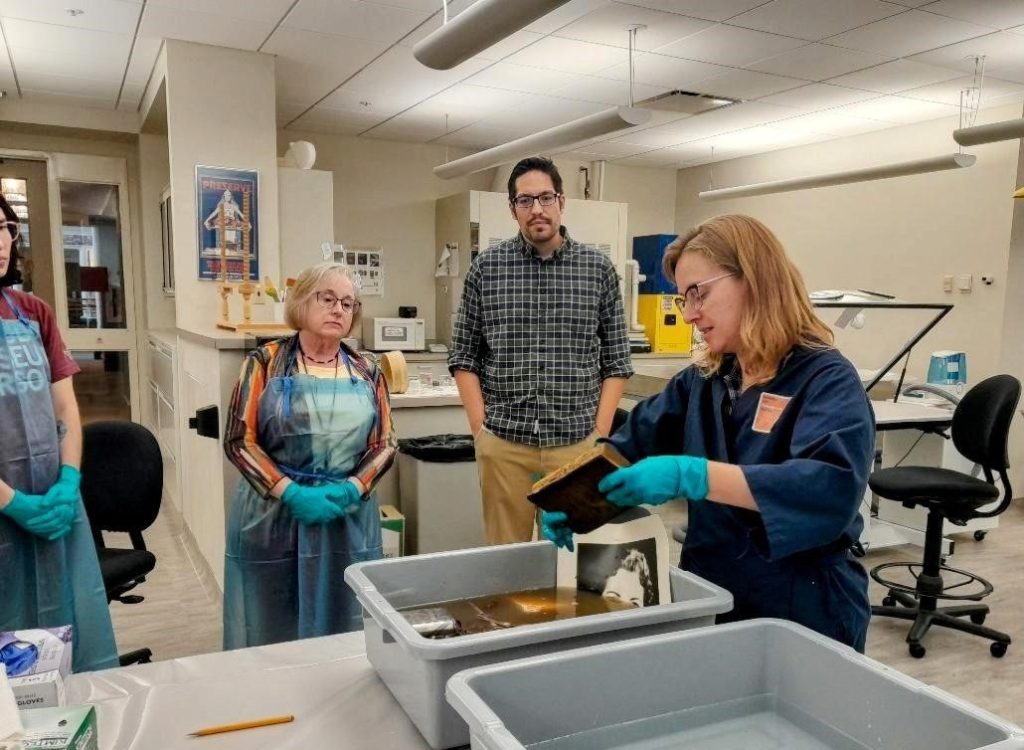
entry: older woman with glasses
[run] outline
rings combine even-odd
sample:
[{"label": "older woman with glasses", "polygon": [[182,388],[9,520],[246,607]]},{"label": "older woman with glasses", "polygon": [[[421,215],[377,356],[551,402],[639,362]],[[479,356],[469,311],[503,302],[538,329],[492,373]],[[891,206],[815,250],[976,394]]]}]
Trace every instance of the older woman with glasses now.
[{"label": "older woman with glasses", "polygon": [[396,444],[385,380],[375,361],[348,348],[342,341],[359,321],[360,303],[354,278],[346,265],[323,263],[303,271],[286,303],[286,320],[298,333],[254,350],[247,357],[232,398],[225,431],[225,452],[243,476],[232,498],[227,527],[224,596],[224,646],[231,649],[351,631],[360,628],[360,607],[342,579],[349,563],[383,557],[379,511],[371,491],[395,458]]},{"label": "older woman with glasses", "polygon": [[[859,512],[874,454],[874,417],[855,368],[832,345],[832,332],[813,312],[803,280],[774,234],[763,223],[743,215],[718,216],[682,235],[667,247],[662,265],[682,293],[675,299],[686,321],[697,327],[705,343],[694,365],[674,376],[662,393],[638,405],[610,441],[635,464],[609,474],[598,487],[612,503],[623,506],[663,503],[678,497],[689,501],[689,522],[680,565],[732,592],[735,609],[720,621],[770,616],[795,621],[863,652],[870,613],[866,572],[851,553],[863,529]],[[562,545],[572,542],[564,514],[544,514],[544,535]]]}]

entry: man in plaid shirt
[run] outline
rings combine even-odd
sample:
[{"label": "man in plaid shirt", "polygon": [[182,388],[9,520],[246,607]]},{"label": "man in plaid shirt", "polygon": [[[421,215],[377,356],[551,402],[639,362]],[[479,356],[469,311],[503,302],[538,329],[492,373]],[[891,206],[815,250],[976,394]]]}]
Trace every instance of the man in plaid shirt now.
[{"label": "man in plaid shirt", "polygon": [[601,436],[607,436],[626,381],[632,372],[626,327],[617,274],[610,258],[571,239],[561,221],[565,203],[560,176],[554,164],[544,157],[524,159],[514,167],[508,182],[510,209],[520,228],[520,235],[481,252],[469,268],[455,325],[448,365],[456,381],[474,437],[483,498],[485,531],[490,544],[530,541],[534,534],[535,508],[526,498],[534,481],[577,457]]}]

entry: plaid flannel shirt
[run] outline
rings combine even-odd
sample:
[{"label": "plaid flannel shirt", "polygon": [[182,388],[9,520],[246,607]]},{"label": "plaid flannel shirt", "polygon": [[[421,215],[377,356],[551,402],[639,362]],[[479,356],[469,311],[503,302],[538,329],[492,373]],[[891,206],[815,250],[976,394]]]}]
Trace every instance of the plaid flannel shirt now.
[{"label": "plaid flannel shirt", "polygon": [[502,439],[534,446],[561,446],[581,441],[594,431],[602,380],[613,377],[627,378],[633,374],[618,276],[610,258],[571,239],[563,227],[563,244],[549,259],[542,258],[520,234],[480,253],[468,271],[453,334],[453,343],[448,362],[450,371],[465,370],[479,375],[485,404],[485,426]]}]

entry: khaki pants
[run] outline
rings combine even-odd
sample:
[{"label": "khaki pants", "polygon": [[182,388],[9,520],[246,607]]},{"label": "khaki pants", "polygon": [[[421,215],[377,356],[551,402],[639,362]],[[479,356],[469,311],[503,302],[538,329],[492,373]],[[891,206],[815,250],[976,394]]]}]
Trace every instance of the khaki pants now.
[{"label": "khaki pants", "polygon": [[475,450],[482,495],[485,534],[489,545],[529,541],[533,539],[537,508],[526,498],[536,480],[571,461],[594,444],[598,436],[596,432],[581,442],[565,446],[551,447],[530,446],[504,440],[482,427],[475,439]]}]

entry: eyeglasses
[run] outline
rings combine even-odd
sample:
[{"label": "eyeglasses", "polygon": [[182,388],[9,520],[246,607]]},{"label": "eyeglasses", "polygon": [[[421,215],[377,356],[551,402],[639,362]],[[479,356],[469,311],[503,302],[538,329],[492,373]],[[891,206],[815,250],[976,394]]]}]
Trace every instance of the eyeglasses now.
[{"label": "eyeglasses", "polygon": [[0,231],[7,230],[10,234],[12,242],[18,238],[20,234],[20,225],[16,222],[8,220],[5,222],[0,224]]},{"label": "eyeglasses", "polygon": [[342,311],[349,314],[352,314],[361,308],[361,303],[348,297],[343,298],[339,298],[330,292],[321,291],[316,293],[315,297],[317,302],[324,308],[332,311],[336,304],[340,304]]},{"label": "eyeglasses", "polygon": [[681,313],[686,313],[687,311],[696,312],[701,309],[705,296],[701,293],[700,289],[717,281],[728,277],[735,276],[735,272],[730,272],[699,282],[695,283],[687,287],[682,294],[674,298],[674,303]]},{"label": "eyeglasses", "polygon": [[516,210],[524,211],[532,209],[535,201],[539,203],[542,207],[548,207],[554,204],[560,196],[560,193],[547,192],[537,195],[520,195],[515,198],[512,203]]}]

